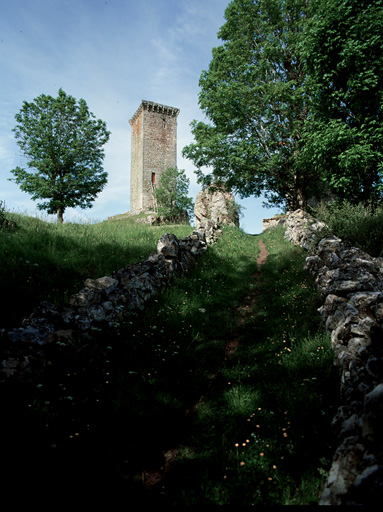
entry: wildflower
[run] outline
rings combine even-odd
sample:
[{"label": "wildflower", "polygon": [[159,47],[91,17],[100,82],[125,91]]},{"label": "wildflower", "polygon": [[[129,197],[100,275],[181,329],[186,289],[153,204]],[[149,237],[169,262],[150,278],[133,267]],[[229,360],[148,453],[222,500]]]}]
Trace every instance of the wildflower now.
[{"label": "wildflower", "polygon": [[243,466],[245,465],[245,462],[241,462],[240,465]]},{"label": "wildflower", "polygon": [[242,446],[246,446],[246,443],[242,443]]},{"label": "wildflower", "polygon": [[264,455],[263,451],[262,453],[261,451],[260,456],[263,457]]},{"label": "wildflower", "polygon": [[274,470],[278,467],[275,465],[272,466]]},{"label": "wildflower", "polygon": [[238,447],[240,445],[237,443],[236,442],[235,447]]}]

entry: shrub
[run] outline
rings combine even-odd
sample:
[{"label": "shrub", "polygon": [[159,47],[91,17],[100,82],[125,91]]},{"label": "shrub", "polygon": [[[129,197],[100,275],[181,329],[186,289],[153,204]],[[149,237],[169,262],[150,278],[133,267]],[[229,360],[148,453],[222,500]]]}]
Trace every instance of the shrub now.
[{"label": "shrub", "polygon": [[5,203],[4,201],[0,201],[0,229],[5,228],[12,231],[16,228],[16,222],[12,221],[7,218],[6,213]]},{"label": "shrub", "polygon": [[326,223],[331,233],[346,241],[346,240],[375,257],[383,256],[383,206],[374,207],[366,206],[361,204],[353,205],[345,201],[340,202],[335,202],[320,206],[314,210],[314,214],[317,218]]}]

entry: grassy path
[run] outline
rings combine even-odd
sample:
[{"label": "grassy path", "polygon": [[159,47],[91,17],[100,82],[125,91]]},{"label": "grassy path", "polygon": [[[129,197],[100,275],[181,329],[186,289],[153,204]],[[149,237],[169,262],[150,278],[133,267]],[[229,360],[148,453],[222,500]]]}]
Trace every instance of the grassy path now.
[{"label": "grassy path", "polygon": [[311,504],[316,502],[324,482],[324,476],[332,454],[330,425],[336,401],[337,378],[332,372],[332,356],[327,335],[320,330],[317,312],[318,301],[309,278],[303,270],[304,253],[286,243],[279,232],[264,234],[256,241],[262,248],[257,270],[253,270],[249,288],[235,309],[235,323],[224,339],[225,352],[214,360],[220,367],[212,369],[208,386],[193,408],[193,415],[186,424],[177,448],[172,445],[165,451],[158,473],[145,470],[143,481],[148,492],[144,497],[154,503],[162,500],[174,504],[228,504],[232,505]]},{"label": "grassy path", "polygon": [[[165,452],[161,466],[157,468],[142,471],[142,478],[145,488],[150,491],[155,487],[162,485],[167,475],[174,465],[178,463],[182,457],[182,447],[169,449]],[[244,297],[241,303],[236,307],[236,314],[238,327],[241,327],[252,313],[260,290],[253,288],[251,292]],[[225,344],[225,348],[224,352],[226,360],[232,356],[238,347],[240,341],[240,337],[236,328]],[[255,281],[261,277],[260,271],[261,267],[266,261],[268,252],[263,241],[259,239],[259,245],[260,251],[257,260],[257,270],[252,277]],[[195,414],[198,409],[204,406],[204,396],[202,395],[196,403],[185,411],[185,415]],[[210,374],[210,381],[206,392],[208,392],[213,381],[217,377],[217,373]]]},{"label": "grassy path", "polygon": [[38,458],[46,484],[71,489],[79,485],[94,492],[114,488],[144,505],[252,505],[299,504],[316,503],[332,453],[330,424],[333,416],[337,384],[332,368],[332,356],[328,336],[321,330],[317,311],[318,301],[309,277],[303,269],[304,252],[285,241],[281,230],[273,230],[258,237],[251,237],[233,229],[226,229],[223,237],[200,261],[198,265],[148,308],[142,316],[116,328],[93,333],[92,343],[80,350],[65,346],[52,353],[52,369],[31,396],[18,438],[17,454],[23,458],[23,467],[31,471]]}]

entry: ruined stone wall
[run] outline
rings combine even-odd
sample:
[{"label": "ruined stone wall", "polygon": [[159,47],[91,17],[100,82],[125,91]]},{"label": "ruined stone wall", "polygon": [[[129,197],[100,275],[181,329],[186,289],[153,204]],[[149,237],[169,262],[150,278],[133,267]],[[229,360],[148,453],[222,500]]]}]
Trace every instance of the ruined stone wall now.
[{"label": "ruined stone wall", "polygon": [[208,221],[214,224],[220,225],[223,224],[239,227],[239,216],[235,207],[235,198],[231,193],[224,190],[214,190],[206,189],[199,192],[196,197],[194,211],[197,227],[203,223]]},{"label": "ruined stone wall", "polygon": [[152,184],[158,184],[162,173],[167,167],[177,167],[177,117],[179,113],[179,109],[143,100],[130,122],[132,128],[131,143],[131,203],[130,210],[136,213],[140,211],[153,211],[154,205],[154,200],[152,192]]},{"label": "ruined stone wall", "polygon": [[142,210],[143,206],[142,200],[143,194],[143,111],[138,110],[130,121],[131,127],[131,162],[130,185],[130,212],[138,212]]},{"label": "ruined stone wall", "polygon": [[199,257],[205,253],[209,244],[215,243],[217,235],[215,226],[201,227],[180,241],[175,235],[166,233],[159,239],[156,252],[152,253],[147,259],[117,270],[109,276],[86,280],[83,289],[69,298],[69,304],[64,307],[56,307],[53,303],[43,302],[37,306],[29,317],[23,320],[21,326],[0,330],[3,359],[0,365],[0,383],[12,378],[24,382],[32,381],[38,378],[47,363],[46,353],[51,343],[79,344],[91,340],[92,328],[99,329],[106,325],[112,325],[116,322],[122,322],[128,316],[140,313],[144,308],[147,302],[168,288],[176,278],[188,269],[193,267]]},{"label": "ruined stone wall", "polygon": [[284,225],[285,221],[284,217],[279,217],[278,216],[271,218],[262,220],[262,232],[264,232],[269,229],[272,229],[280,225]]},{"label": "ruined stone wall", "polygon": [[323,505],[377,505],[383,501],[383,295],[383,258],[375,258],[334,236],[324,236],[317,245],[311,247],[316,234],[327,226],[299,210],[286,215],[286,238],[296,245],[300,245],[310,250],[304,267],[315,276],[316,287],[322,299],[322,305],[319,311],[326,329],[331,332],[331,341],[334,352],[334,363],[339,369],[340,403],[333,424],[338,446],[333,458],[331,469],[319,503]]}]

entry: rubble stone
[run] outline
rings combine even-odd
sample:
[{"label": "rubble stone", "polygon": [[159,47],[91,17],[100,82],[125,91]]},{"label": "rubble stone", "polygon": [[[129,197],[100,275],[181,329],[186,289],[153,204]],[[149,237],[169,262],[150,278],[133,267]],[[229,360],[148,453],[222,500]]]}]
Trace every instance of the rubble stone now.
[{"label": "rubble stone", "polygon": [[234,197],[231,193],[219,188],[208,188],[198,193],[195,202],[194,212],[196,219],[196,223],[197,229],[203,222],[210,221],[215,225],[220,225],[224,224],[239,227],[239,216],[236,210]]},{"label": "rubble stone", "polygon": [[86,279],[83,288],[69,298],[69,306],[59,308],[48,302],[42,302],[35,308],[30,316],[24,319],[19,327],[0,330],[0,338],[7,347],[7,357],[0,364],[0,383],[12,378],[23,381],[31,378],[31,366],[32,361],[37,374],[42,371],[46,362],[44,348],[52,342],[66,343],[71,344],[80,342],[82,338],[89,337],[92,327],[101,328],[104,323],[112,325],[117,321],[123,321],[125,316],[138,313],[144,310],[146,303],[171,285],[175,278],[194,266],[197,259],[205,253],[208,245],[215,242],[220,231],[217,224],[208,222],[205,228],[203,223],[189,236],[179,241],[174,234],[164,233],[157,243],[157,252],[151,254],[148,259],[130,265],[114,272],[109,276],[105,276],[95,279]]},{"label": "rubble stone", "polygon": [[[286,215],[286,238],[296,245],[300,245],[309,251],[304,267],[314,275],[317,289],[323,302],[319,310],[325,328],[331,332],[331,341],[334,352],[334,364],[339,368],[340,404],[332,424],[339,442],[325,486],[319,501],[320,505],[376,505],[383,500],[383,446],[381,433],[383,428],[383,265],[382,258],[374,258],[357,248],[328,233],[326,226],[318,222],[305,212],[299,210]],[[318,234],[324,235],[317,245]]]}]

